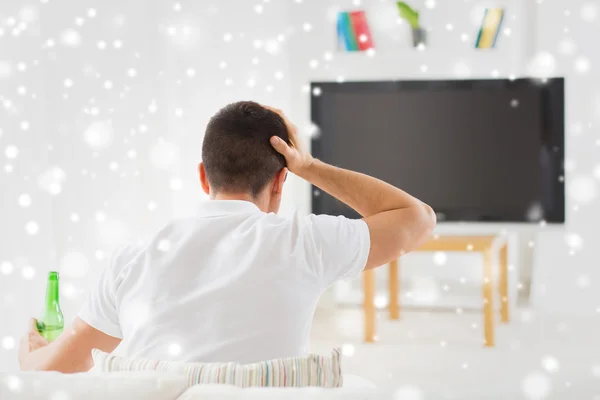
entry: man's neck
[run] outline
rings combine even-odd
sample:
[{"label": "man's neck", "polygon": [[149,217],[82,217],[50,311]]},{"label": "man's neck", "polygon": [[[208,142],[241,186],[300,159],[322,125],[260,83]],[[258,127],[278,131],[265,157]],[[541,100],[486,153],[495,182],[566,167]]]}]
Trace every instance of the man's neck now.
[{"label": "man's neck", "polygon": [[209,198],[212,200],[230,200],[247,201],[254,204],[263,211],[265,207],[260,200],[251,196],[247,194],[239,194],[223,193],[219,193]]}]

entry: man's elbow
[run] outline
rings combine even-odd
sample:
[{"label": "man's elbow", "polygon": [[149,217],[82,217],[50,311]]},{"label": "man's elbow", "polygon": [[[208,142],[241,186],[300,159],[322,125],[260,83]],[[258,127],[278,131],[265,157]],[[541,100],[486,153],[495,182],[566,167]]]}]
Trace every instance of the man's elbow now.
[{"label": "man's elbow", "polygon": [[424,228],[426,231],[426,236],[428,236],[432,233],[436,226],[437,222],[437,217],[435,211],[429,206],[423,203],[423,217],[422,215]]},{"label": "man's elbow", "polygon": [[419,239],[415,243],[417,248],[424,243],[430,237],[434,230],[437,222],[436,214],[432,208],[425,204],[423,204],[415,210],[416,218],[417,223],[415,224],[416,230],[414,237]]}]

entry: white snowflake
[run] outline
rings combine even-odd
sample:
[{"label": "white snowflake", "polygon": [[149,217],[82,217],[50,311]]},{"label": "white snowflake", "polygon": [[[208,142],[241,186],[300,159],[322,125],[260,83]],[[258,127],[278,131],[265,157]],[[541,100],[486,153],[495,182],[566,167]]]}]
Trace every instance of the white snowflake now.
[{"label": "white snowflake", "polygon": [[15,375],[6,375],[4,379],[4,383],[5,383],[9,390],[16,393],[21,392],[23,384],[22,379]]},{"label": "white snowflake", "polygon": [[0,274],[5,275],[10,275],[13,273],[14,269],[14,265],[11,263],[7,261],[2,261],[4,262],[0,263]]},{"label": "white snowflake", "polygon": [[584,3],[581,9],[580,14],[583,21],[591,23],[595,21],[597,19],[598,11],[598,5],[592,1],[587,1],[589,2]]},{"label": "white snowflake", "polygon": [[46,171],[41,174],[38,178],[38,186],[43,190],[47,192],[52,195],[56,195],[62,192],[62,185],[66,179],[66,175],[62,169],[58,167],[52,167]]},{"label": "white snowflake", "polygon": [[600,164],[598,164],[594,167],[593,172],[593,174],[596,179],[600,180]]},{"label": "white snowflake", "polygon": [[440,265],[441,266],[446,264],[447,260],[447,253],[443,252],[435,252],[433,255],[433,260],[436,265]]},{"label": "white snowflake", "polygon": [[91,148],[95,150],[99,150],[103,149],[107,147],[111,144],[113,136],[113,132],[112,125],[109,121],[96,121],[91,123],[89,127],[85,130],[84,135],[84,140]]},{"label": "white snowflake", "polygon": [[24,266],[21,271],[21,273],[24,279],[29,280],[33,279],[35,277],[36,273],[35,269],[31,266]]},{"label": "white snowflake", "polygon": [[32,203],[31,195],[24,193],[18,197],[18,203],[21,207],[25,208],[29,207]]},{"label": "white snowflake", "polygon": [[568,56],[573,55],[577,49],[576,43],[571,39],[570,38],[566,38],[561,40],[558,42],[558,52],[563,55]]},{"label": "white snowflake", "polygon": [[580,250],[583,246],[583,240],[581,236],[579,234],[575,233],[567,233],[565,236],[565,240],[568,246],[572,249],[576,250]]},{"label": "white snowflake", "polygon": [[280,49],[280,42],[276,40],[272,39],[270,39],[265,42],[264,48],[267,53],[272,55],[278,53]]},{"label": "white snowflake", "polygon": [[591,280],[589,276],[584,274],[577,276],[577,286],[583,289],[587,288],[590,286],[591,282]]},{"label": "white snowflake", "polygon": [[522,390],[526,398],[530,400],[541,400],[547,397],[550,393],[552,389],[552,385],[550,380],[547,375],[540,372],[534,372],[525,377],[522,383]]},{"label": "white snowflake", "polygon": [[15,346],[15,342],[16,344],[15,338],[11,336],[6,336],[2,338],[2,347],[6,350],[12,350]]},{"label": "white snowflake", "polygon": [[394,400],[424,400],[425,398],[423,391],[419,388],[415,386],[402,386],[397,389],[394,393]]},{"label": "white snowflake", "polygon": [[567,193],[569,197],[581,204],[585,204],[589,203],[595,199],[598,191],[596,182],[594,181],[593,177],[583,176],[577,176],[572,178],[570,183],[567,187]]},{"label": "white snowflake", "polygon": [[38,18],[38,11],[35,7],[30,5],[26,5],[21,8],[19,12],[19,18],[23,23],[30,24],[35,22]]},{"label": "white snowflake", "polygon": [[559,363],[557,359],[554,357],[549,355],[544,357],[543,357],[541,361],[543,367],[547,372],[552,373],[557,372],[559,368]]},{"label": "white snowflake", "polygon": [[10,159],[14,159],[18,156],[19,152],[18,148],[17,147],[13,145],[10,145],[6,147],[5,152],[5,156]]},{"label": "white snowflake", "polygon": [[129,68],[127,71],[127,75],[132,78],[137,76],[137,72],[135,68]]},{"label": "white snowflake", "polygon": [[345,356],[350,357],[354,355],[355,351],[355,346],[351,344],[344,344],[342,347],[342,354]]},{"label": "white snowflake", "polygon": [[320,87],[316,86],[315,86],[312,91],[313,96],[320,96],[322,93],[322,89]]},{"label": "white snowflake", "polygon": [[529,75],[535,78],[542,79],[546,79],[554,75],[556,70],[556,61],[554,56],[550,53],[546,51],[541,51],[534,56],[528,65],[528,71]]},{"label": "white snowflake", "polygon": [[374,299],[374,304],[376,308],[381,309],[385,308],[388,304],[388,300],[387,296],[383,295],[376,295]]},{"label": "white snowflake", "polygon": [[459,62],[454,65],[453,70],[455,76],[462,79],[467,78],[471,76],[471,69],[469,65],[464,62]]},{"label": "white snowflake", "polygon": [[[72,29],[65,29],[60,35],[60,41],[64,46],[73,48],[77,47],[81,45],[82,41],[81,35],[76,30]],[[54,45],[54,41],[50,42],[47,42],[48,47],[52,47]]]},{"label": "white snowflake", "polygon": [[312,123],[308,125],[304,131],[307,136],[312,139],[319,137],[321,132],[320,128],[316,125],[316,124]]},{"label": "white snowflake", "polygon": [[38,234],[36,233],[38,233],[40,229],[38,224],[34,221],[30,221],[25,224],[25,230],[28,234],[33,236]]},{"label": "white snowflake", "polygon": [[181,179],[179,178],[172,178],[169,185],[171,190],[176,191],[180,191],[183,187],[183,183]]},{"label": "white snowflake", "polygon": [[579,73],[586,73],[590,71],[591,67],[591,66],[590,62],[588,58],[584,56],[580,56],[576,58],[574,62],[574,66],[575,70]]},{"label": "white snowflake", "polygon": [[432,9],[436,7],[436,0],[426,0],[425,3],[425,7],[429,9]]},{"label": "white snowflake", "polygon": [[68,282],[61,285],[61,295],[65,297],[65,298],[72,299],[76,297],[77,295],[77,288],[72,283]]},{"label": "white snowflake", "polygon": [[173,356],[177,356],[181,353],[182,349],[180,344],[176,343],[171,343],[170,345],[169,343],[168,350],[169,354]]},{"label": "white snowflake", "polygon": [[72,398],[67,392],[60,390],[58,390],[51,395],[49,400],[72,400]]}]

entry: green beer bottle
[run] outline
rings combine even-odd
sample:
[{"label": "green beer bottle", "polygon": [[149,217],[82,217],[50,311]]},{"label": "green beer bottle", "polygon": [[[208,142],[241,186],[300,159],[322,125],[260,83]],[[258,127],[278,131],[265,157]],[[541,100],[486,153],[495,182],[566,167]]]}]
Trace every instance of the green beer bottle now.
[{"label": "green beer bottle", "polygon": [[37,327],[41,335],[49,341],[53,341],[63,332],[64,326],[64,320],[59,301],[59,272],[51,271],[48,276],[45,305],[43,313],[41,318],[38,320]]}]

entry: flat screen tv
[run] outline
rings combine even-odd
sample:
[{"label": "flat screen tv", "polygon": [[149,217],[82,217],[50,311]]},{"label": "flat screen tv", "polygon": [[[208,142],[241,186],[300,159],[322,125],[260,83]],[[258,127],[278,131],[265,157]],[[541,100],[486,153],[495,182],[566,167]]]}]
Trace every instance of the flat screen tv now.
[{"label": "flat screen tv", "polygon": [[[563,223],[565,219],[564,180],[563,170],[564,154],[564,78],[555,78],[544,81],[528,79],[350,82],[312,82],[311,116],[318,133],[311,142],[314,156],[328,163],[374,176],[405,190],[433,207],[440,221],[533,222]],[[352,209],[314,187],[312,201],[313,212],[359,217]]]}]

